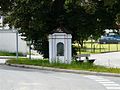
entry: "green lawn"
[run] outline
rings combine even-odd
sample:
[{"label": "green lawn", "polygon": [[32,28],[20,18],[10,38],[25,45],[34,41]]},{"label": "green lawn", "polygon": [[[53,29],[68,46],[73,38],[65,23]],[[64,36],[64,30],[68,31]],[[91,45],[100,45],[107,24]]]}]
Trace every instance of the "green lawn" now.
[{"label": "green lawn", "polygon": [[[16,56],[16,53],[12,52],[2,51],[0,51],[0,56]],[[23,54],[22,53],[18,53],[19,56],[23,56]]]},{"label": "green lawn", "polygon": [[[93,42],[94,43],[88,42],[84,42],[84,48],[81,48],[81,53],[97,53],[110,52],[120,51],[120,44],[101,44]],[[75,44],[76,47],[79,47],[77,46],[79,45]],[[78,51],[78,53],[79,53],[79,52]]]},{"label": "green lawn", "polygon": [[101,66],[91,64],[87,63],[81,63],[75,62],[75,61],[70,64],[66,64],[54,63],[50,64],[47,59],[41,60],[31,60],[24,58],[19,58],[19,60],[17,61],[14,59],[8,60],[7,63],[16,64],[32,65],[39,66],[51,67],[58,68],[66,69],[81,70],[85,70],[89,71],[102,72],[116,73],[120,73],[120,68],[108,68]]}]

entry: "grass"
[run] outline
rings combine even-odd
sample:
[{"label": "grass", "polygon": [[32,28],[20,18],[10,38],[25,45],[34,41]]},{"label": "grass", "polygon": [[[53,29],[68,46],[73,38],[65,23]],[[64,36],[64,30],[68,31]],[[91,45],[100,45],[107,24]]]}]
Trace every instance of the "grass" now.
[{"label": "grass", "polygon": [[[96,42],[91,43],[91,42],[84,42],[84,45],[83,46],[84,46],[84,48],[81,48],[81,52],[80,53],[82,53],[82,54],[90,54],[91,52],[92,54],[103,53],[103,52],[115,52],[115,51],[120,51],[120,44],[100,44]],[[78,45],[77,44],[74,45],[78,48]],[[79,53],[79,52],[78,53]]]},{"label": "grass", "polygon": [[[14,53],[5,51],[0,51],[0,56],[16,56],[16,53],[12,52]],[[23,54],[19,52],[18,54],[19,56],[23,56]]]},{"label": "grass", "polygon": [[103,66],[100,66],[87,63],[82,63],[72,62],[71,64],[67,64],[53,63],[48,63],[50,62],[46,59],[42,60],[31,60],[24,58],[19,58],[19,60],[17,61],[14,59],[8,60],[7,63],[13,64],[17,64],[32,65],[38,66],[51,67],[65,69],[80,70],[85,70],[89,71],[102,72],[116,73],[120,73],[120,68],[107,68]]}]

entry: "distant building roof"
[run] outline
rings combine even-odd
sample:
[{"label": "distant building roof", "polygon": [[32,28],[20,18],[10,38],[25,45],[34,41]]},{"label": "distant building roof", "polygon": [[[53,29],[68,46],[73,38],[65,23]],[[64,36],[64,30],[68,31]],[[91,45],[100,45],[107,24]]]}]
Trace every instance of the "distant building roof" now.
[{"label": "distant building roof", "polygon": [[56,33],[63,33],[72,34],[64,27],[60,27],[56,29],[51,32],[51,34]]}]

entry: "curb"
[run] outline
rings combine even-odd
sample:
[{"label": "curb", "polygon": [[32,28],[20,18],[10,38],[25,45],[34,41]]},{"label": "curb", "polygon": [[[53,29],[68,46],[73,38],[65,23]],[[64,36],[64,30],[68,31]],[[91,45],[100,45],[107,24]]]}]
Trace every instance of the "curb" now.
[{"label": "curb", "polygon": [[[16,56],[0,56],[0,59],[12,59],[16,58]],[[25,58],[27,57],[22,56],[19,56],[19,58]]]},{"label": "curb", "polygon": [[14,64],[4,63],[7,65],[15,67],[27,68],[32,69],[45,70],[49,71],[62,72],[70,73],[81,74],[92,75],[105,76],[119,77],[120,77],[120,74],[113,73],[109,73],[97,72],[90,71],[78,70],[62,69],[57,68],[45,67],[40,66],[26,65]]},{"label": "curb", "polygon": [[17,58],[15,56],[0,56],[0,59],[6,59]]}]

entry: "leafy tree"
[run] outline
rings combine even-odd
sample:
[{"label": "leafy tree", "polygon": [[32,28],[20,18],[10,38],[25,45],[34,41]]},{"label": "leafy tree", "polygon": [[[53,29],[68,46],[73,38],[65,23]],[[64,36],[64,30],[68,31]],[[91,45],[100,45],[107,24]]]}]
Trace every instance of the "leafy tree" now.
[{"label": "leafy tree", "polygon": [[[2,9],[5,13],[4,9],[9,10],[9,12],[7,13],[6,14],[7,17],[6,18],[7,24],[8,22],[10,26],[15,26],[15,28],[18,28],[19,32],[20,33],[24,36],[26,36],[26,40],[31,40],[33,45],[34,45],[35,49],[36,49],[41,52],[41,53],[45,55],[45,57],[48,57],[48,42],[47,37],[50,32],[57,27],[58,27],[59,18],[64,14],[64,4],[65,0],[54,0],[56,1],[50,0],[16,0],[13,2],[10,0],[8,1],[13,4],[10,4],[11,9],[10,10],[8,8],[6,9],[4,6]],[[4,3],[5,2],[2,2],[2,6]],[[7,7],[7,4],[6,5]]]},{"label": "leafy tree", "polygon": [[0,0],[1,12],[3,15],[3,12],[6,17],[6,22],[9,23],[10,26],[15,26],[18,30],[23,36],[26,36],[26,40],[31,40],[36,50],[41,53],[44,54],[45,57],[48,57],[48,38],[47,38],[49,33],[58,27],[60,22],[64,22],[64,27],[71,32],[72,32],[73,38],[73,42],[78,42],[83,48],[83,41],[88,39],[92,34],[95,39],[96,39],[102,34],[104,33],[104,29],[114,28],[113,27],[115,22],[116,14],[118,13],[119,9],[117,9],[119,5],[118,4],[119,0],[114,0],[118,2],[110,3],[109,4],[107,0],[88,0],[88,2],[86,2],[83,0]]},{"label": "leafy tree", "polygon": [[88,38],[91,34],[92,31],[93,33],[93,26],[92,28],[93,24],[93,23],[91,19],[92,19],[92,15],[89,14],[85,12],[84,8],[80,6],[79,6],[75,8],[69,13],[68,12],[68,16],[66,16],[71,18],[68,18],[68,25],[71,30],[73,34],[73,40],[79,41],[78,42],[81,46],[82,48],[83,42],[83,41],[88,39]]},{"label": "leafy tree", "polygon": [[8,13],[9,10],[11,10],[11,5],[13,4],[14,0],[0,0],[0,15],[6,15],[4,14]]}]

